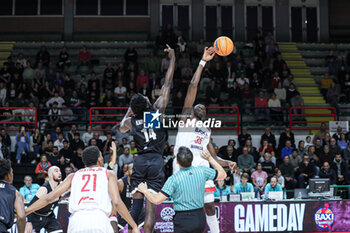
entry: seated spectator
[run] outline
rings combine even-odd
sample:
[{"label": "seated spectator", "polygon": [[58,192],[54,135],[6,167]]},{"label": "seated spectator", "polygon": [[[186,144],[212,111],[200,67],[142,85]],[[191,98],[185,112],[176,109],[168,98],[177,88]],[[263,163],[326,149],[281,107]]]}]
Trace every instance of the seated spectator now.
[{"label": "seated spectator", "polygon": [[229,145],[229,146],[226,147],[226,153],[221,157],[225,160],[235,161],[233,162],[237,161],[238,154],[236,149],[234,149],[234,147]]},{"label": "seated spectator", "polygon": [[286,155],[283,160],[283,162],[279,167],[279,171],[280,169],[281,173],[285,180],[286,188],[289,189],[293,189],[296,187],[297,183],[296,179],[294,177],[295,172],[295,168],[290,161],[290,158],[291,156]]},{"label": "seated spectator", "polygon": [[133,156],[130,154],[129,149],[127,146],[125,149],[124,147],[124,152],[119,158],[119,163],[118,163],[120,168],[123,168],[124,164],[129,164],[133,162]]},{"label": "seated spectator", "polygon": [[64,46],[60,52],[59,55],[59,61],[57,63],[57,68],[62,69],[66,66],[70,66],[71,64],[70,56],[67,51],[66,47]]},{"label": "seated spectator", "polygon": [[23,154],[28,153],[29,153],[30,149],[29,150],[30,136],[29,132],[26,132],[26,130],[25,126],[21,126],[19,132],[17,132],[16,137],[16,156],[17,164],[20,164],[21,160]]},{"label": "seated spectator", "polygon": [[[251,140],[246,140],[246,142],[244,147],[245,147],[248,149],[248,153],[253,156],[254,160],[258,155],[258,153],[256,149],[252,144]],[[242,153],[241,149],[239,149],[239,153],[241,154]]]},{"label": "seated spectator", "polygon": [[282,84],[280,83],[278,83],[277,88],[274,89],[274,94],[276,94],[277,99],[279,99],[280,100],[282,105],[284,106],[286,102],[286,89],[282,87]]},{"label": "seated spectator", "polygon": [[323,146],[326,145],[330,146],[331,144],[331,138],[330,133],[327,132],[325,135],[325,137],[322,141],[322,144]]},{"label": "seated spectator", "polygon": [[52,153],[50,153],[47,155],[47,159],[49,163],[53,166],[57,166],[59,163],[59,151],[57,146],[53,146],[52,151]]},{"label": "seated spectator", "polygon": [[160,64],[158,57],[155,56],[153,51],[152,51],[148,54],[150,55],[146,57],[144,61],[145,68],[149,75],[151,73],[155,73],[159,72]]},{"label": "seated spectator", "polygon": [[253,102],[253,93],[248,83],[245,83],[244,86],[241,91],[241,96],[242,104],[252,104]]},{"label": "seated spectator", "polygon": [[283,159],[285,155],[292,155],[292,152],[294,148],[292,147],[291,142],[290,140],[287,140],[284,148],[282,149],[281,154],[281,158]]},{"label": "seated spectator", "polygon": [[302,155],[303,157],[303,155],[308,153],[308,151],[305,147],[305,142],[302,140],[300,140],[298,144],[298,149],[297,147],[298,153],[301,157]]},{"label": "seated spectator", "polygon": [[246,132],[248,131],[248,130],[246,126],[243,126],[242,129],[241,134],[239,134],[238,138],[239,146],[242,147],[246,144],[246,140],[252,140],[252,138],[250,134]]},{"label": "seated spectator", "polygon": [[332,137],[336,139],[338,141],[340,138],[342,132],[343,134],[342,127],[338,125],[337,130],[337,132],[333,134],[333,136]]},{"label": "seated spectator", "polygon": [[335,172],[337,176],[337,185],[341,185],[344,184],[345,180],[345,176],[347,171],[347,166],[344,160],[343,159],[341,154],[336,154],[334,159],[332,162],[331,167]]},{"label": "seated spectator", "polygon": [[334,158],[330,152],[330,149],[328,145],[324,145],[323,147],[323,151],[319,154],[319,159],[321,164],[324,164],[322,163],[327,162],[332,163],[332,162]]},{"label": "seated spectator", "polygon": [[211,104],[220,104],[220,90],[216,84],[216,83],[213,79],[210,83],[210,86],[207,87],[206,92],[206,105],[209,106]]},{"label": "seated spectator", "polygon": [[131,155],[133,155],[137,153],[137,150],[136,146],[135,141],[130,141],[129,147],[130,145],[129,150]]},{"label": "seated spectator", "polygon": [[314,164],[310,162],[310,159],[308,155],[304,155],[303,160],[299,165],[299,167],[298,171],[300,175],[299,174],[298,180],[299,184],[299,188],[305,188],[308,183],[309,179],[313,178],[315,174],[315,169]]},{"label": "seated spectator", "polygon": [[268,175],[268,179],[270,179],[275,173],[275,166],[273,162],[271,160],[272,155],[268,153],[265,153],[264,158],[266,159],[261,163],[262,167],[262,171],[263,169]]},{"label": "seated spectator", "polygon": [[294,134],[291,132],[289,127],[286,127],[284,133],[283,131],[280,135],[278,146],[277,152],[281,152],[282,148],[286,145],[286,141],[289,140],[291,141],[291,144],[294,148],[295,146],[295,141]]},{"label": "seated spectator", "polygon": [[264,119],[265,121],[269,121],[269,114],[270,114],[268,106],[268,100],[265,96],[264,98],[264,92],[260,90],[259,95],[255,100],[255,112],[254,110],[255,116],[255,120],[258,121],[261,113],[264,113]]},{"label": "seated spectator", "polygon": [[263,141],[264,140],[266,139],[270,145],[274,148],[276,147],[276,142],[275,135],[271,133],[271,128],[266,126],[265,131],[261,138],[260,142],[261,146]]},{"label": "seated spectator", "polygon": [[1,128],[0,131],[0,135],[2,138],[2,147],[1,147],[4,158],[10,158],[11,152],[11,139],[10,137],[4,128]]},{"label": "seated spectator", "polygon": [[75,172],[80,169],[85,167],[84,162],[83,164],[82,158],[83,148],[77,148],[77,149],[72,158],[70,161],[70,166],[74,172]]},{"label": "seated spectator", "polygon": [[50,60],[50,55],[48,51],[47,50],[46,46],[41,46],[40,51],[37,53],[36,58],[36,63],[37,65],[40,61],[44,66],[48,67]]},{"label": "seated spectator", "polygon": [[334,158],[336,154],[342,154],[342,150],[337,144],[337,142],[335,138],[331,138],[329,147],[330,153],[332,158]]},{"label": "seated spectator", "polygon": [[65,159],[69,160],[73,157],[74,153],[67,140],[64,140],[63,143],[63,147],[59,152],[59,157],[60,157],[64,156],[65,158]]},{"label": "seated spectator", "polygon": [[249,175],[247,173],[243,173],[243,175],[241,177],[241,182],[235,185],[234,184],[234,188],[233,193],[238,194],[244,193],[247,192],[254,192],[254,188],[252,184],[248,182],[249,178]]},{"label": "seated spectator", "polygon": [[283,175],[282,177],[282,174],[280,170],[278,168],[275,173],[275,177],[277,178],[278,184],[280,184],[283,190],[285,187],[285,179]]},{"label": "seated spectator", "polygon": [[251,176],[253,185],[254,185],[254,189],[256,193],[256,196],[260,195],[264,190],[265,187],[267,183],[267,180],[268,176],[266,172],[262,170],[262,166],[261,163],[258,163],[256,169],[257,170],[253,172]]},{"label": "seated spectator", "polygon": [[140,70],[140,74],[137,78],[136,84],[136,88],[140,90],[140,89],[144,88],[144,84],[146,84],[147,89],[149,86],[149,80],[148,76],[145,75],[145,71],[142,69]]},{"label": "seated spectator", "polygon": [[215,184],[216,190],[214,192],[214,197],[216,198],[220,198],[222,196],[226,196],[230,194],[231,192],[230,187],[226,185],[225,181],[223,180],[218,180],[216,186]]},{"label": "seated spectator", "polygon": [[282,83],[282,81],[280,77],[279,78],[279,74],[278,72],[274,72],[274,75],[271,81],[270,88],[273,90],[278,87],[278,84],[281,83]]},{"label": "seated spectator", "polygon": [[25,201],[25,202],[29,202],[33,199],[36,194],[36,193],[40,187],[38,184],[32,183],[32,177],[28,175],[26,177],[25,175],[24,181],[25,185],[22,187],[21,187],[19,191],[22,196],[24,197]]},{"label": "seated spectator", "polygon": [[308,150],[309,147],[314,145],[311,141],[311,136],[307,136],[306,138],[305,145],[306,150]]},{"label": "seated spectator", "polygon": [[244,147],[242,151],[243,154],[239,155],[238,158],[238,165],[240,168],[241,172],[251,173],[254,172],[255,168],[254,170],[255,163],[254,162],[254,157],[248,153],[248,148],[246,147]]},{"label": "seated spectator", "polygon": [[154,88],[153,90],[152,88],[152,92],[151,96],[153,101],[155,102],[161,94],[161,89],[159,85],[160,84],[156,84]]},{"label": "seated spectator", "polygon": [[280,184],[278,184],[278,181],[276,177],[272,177],[269,184],[267,184],[264,191],[265,199],[269,199],[269,192],[274,191],[283,191],[283,190]]},{"label": "seated spectator", "polygon": [[58,135],[58,139],[54,142],[54,146],[55,146],[57,147],[59,151],[64,147],[63,142],[64,140],[63,133],[59,133]]},{"label": "seated spectator", "polygon": [[240,77],[236,80],[238,85],[240,88],[240,89],[244,89],[245,83],[246,85],[247,83],[248,87],[250,82],[248,78],[244,76],[244,73],[243,73],[237,77]]},{"label": "seated spectator", "polygon": [[48,171],[51,166],[51,164],[52,163],[48,162],[47,157],[46,155],[42,155],[41,158],[40,162],[37,165],[35,170],[35,174],[39,175],[38,176],[38,178],[44,178],[48,175]]},{"label": "seated spectator", "polygon": [[92,68],[91,59],[91,55],[89,51],[88,51],[86,46],[83,46],[81,50],[78,55],[79,63],[77,68],[79,69],[81,65],[82,66],[88,66],[90,70]]},{"label": "seated spectator", "polygon": [[322,122],[321,125],[320,131],[317,132],[314,136],[313,140],[313,144],[316,145],[316,140],[319,139],[322,141],[325,137],[325,135],[327,132],[327,126],[325,122]]},{"label": "seated spectator", "polygon": [[59,92],[57,91],[54,92],[54,97],[50,98],[46,103],[46,107],[52,107],[52,106],[55,102],[57,103],[57,107],[60,108],[62,107],[62,105],[65,101],[60,95],[59,97]]},{"label": "seated spectator", "polygon": [[332,185],[336,185],[337,181],[337,176],[335,172],[330,166],[328,162],[324,162],[324,163],[321,169],[319,174],[319,178],[329,178],[330,180],[330,184]]},{"label": "seated spectator", "polygon": [[73,111],[69,108],[67,108],[67,104],[65,103],[62,104],[62,109],[59,111],[61,111],[60,114],[61,114],[60,119],[62,122],[66,123],[74,120],[75,117],[73,115]]},{"label": "seated spectator", "polygon": [[265,161],[264,155],[266,154],[264,153],[268,153],[272,155],[271,159],[271,163],[272,161],[276,166],[276,159],[274,150],[272,146],[268,144],[268,140],[264,139],[266,140],[263,140],[263,144],[259,149],[259,157],[258,162],[262,163],[263,162]]},{"label": "seated spectator", "polygon": [[297,93],[298,92],[294,84],[290,84],[289,87],[286,92],[286,103],[290,105],[291,105],[291,100]]},{"label": "seated spectator", "polygon": [[281,107],[281,103],[279,99],[278,100],[275,93],[272,93],[270,98],[268,101],[268,107],[270,108],[271,120],[277,124],[282,124],[283,120],[283,116]]},{"label": "seated spectator", "polygon": [[[294,97],[291,98],[290,103],[292,107],[303,107],[304,105],[304,101],[299,92],[296,92]],[[301,115],[305,114],[305,112],[303,108],[295,108],[291,111],[293,111],[293,114],[297,114]],[[298,121],[305,121],[305,117],[303,116],[294,116],[293,120]]]},{"label": "seated spectator", "polygon": [[77,153],[75,152],[79,149],[77,148],[84,148],[85,146],[84,142],[80,139],[80,133],[75,133],[74,136],[74,140],[70,143],[70,147],[73,151],[73,153]]},{"label": "seated spectator", "polygon": [[36,128],[34,133],[32,137],[33,137],[33,144],[34,156],[37,156],[39,159],[42,149],[42,144],[44,141],[44,135],[42,134],[41,133],[39,128]]},{"label": "seated spectator", "polygon": [[[82,141],[83,141],[85,145],[88,145],[89,142],[93,136],[92,128],[90,124],[87,129],[87,132],[84,133],[82,137]],[[80,138],[80,133],[79,136]]]},{"label": "seated spectator", "polygon": [[128,67],[130,63],[134,64],[135,66],[137,63],[138,54],[134,46],[133,45],[129,45],[127,49],[124,54],[125,63],[125,67]]},{"label": "seated spectator", "polygon": [[333,83],[333,79],[329,77],[329,73],[325,73],[323,78],[322,78],[320,82],[321,84],[321,91],[322,95],[326,98],[327,92],[330,87],[331,89],[331,84]]},{"label": "seated spectator", "polygon": [[77,126],[76,124],[72,124],[71,127],[70,131],[67,133],[65,138],[69,141],[67,142],[72,142],[74,139],[74,134],[78,132],[77,130]]},{"label": "seated spectator", "polygon": [[232,146],[233,149],[236,150],[235,148],[235,144],[236,144],[235,140],[231,139],[229,139],[227,145],[225,145],[221,147],[220,148],[218,153],[222,158],[226,156],[227,154],[227,148],[228,146]]}]

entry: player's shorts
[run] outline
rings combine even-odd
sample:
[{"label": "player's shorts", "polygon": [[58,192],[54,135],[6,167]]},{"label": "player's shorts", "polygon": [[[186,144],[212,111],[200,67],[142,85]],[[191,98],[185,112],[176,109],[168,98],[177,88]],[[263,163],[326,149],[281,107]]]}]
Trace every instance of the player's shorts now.
[{"label": "player's shorts", "polygon": [[[145,218],[145,209],[144,207],[139,215],[138,220],[136,224],[139,225],[143,222],[144,222]],[[124,226],[129,223],[125,222],[127,221],[125,220],[118,214],[118,219],[117,217],[118,223],[119,224],[122,226]]]},{"label": "player's shorts", "polygon": [[210,192],[205,192],[204,195],[204,203],[210,203],[214,202],[214,192],[212,191]]},{"label": "player's shorts", "polygon": [[135,190],[140,183],[145,182],[147,183],[148,187],[156,192],[160,191],[164,182],[165,175],[164,172],[164,163],[162,155],[154,153],[144,153],[146,154],[141,154],[135,158],[133,165],[133,171],[131,177],[131,190]]},{"label": "player's shorts", "polygon": [[0,224],[0,233],[7,233],[8,231],[6,225],[5,227],[5,223],[4,225],[1,221]]},{"label": "player's shorts", "polygon": [[33,213],[28,216],[28,222],[31,222],[33,227],[33,232],[38,233],[44,228],[48,233],[63,233],[63,231],[62,227],[57,219],[53,213],[47,217],[43,216],[35,215],[37,214]]},{"label": "player's shorts", "polygon": [[80,211],[73,214],[70,218],[68,226],[68,233],[114,233],[113,229],[110,223],[109,219],[106,215],[106,214],[99,210],[94,210],[92,211]]}]

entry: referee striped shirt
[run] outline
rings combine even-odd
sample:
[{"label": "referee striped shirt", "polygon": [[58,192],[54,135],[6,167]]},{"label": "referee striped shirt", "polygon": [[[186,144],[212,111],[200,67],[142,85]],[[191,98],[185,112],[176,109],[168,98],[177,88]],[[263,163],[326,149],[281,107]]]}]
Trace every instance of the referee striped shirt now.
[{"label": "referee striped shirt", "polygon": [[174,201],[174,211],[185,211],[198,209],[203,208],[204,204],[205,182],[209,180],[215,180],[218,174],[216,170],[206,167],[201,166],[197,167],[190,166],[192,167],[182,169],[170,177],[168,179],[164,185],[161,191],[166,197],[172,196]]}]

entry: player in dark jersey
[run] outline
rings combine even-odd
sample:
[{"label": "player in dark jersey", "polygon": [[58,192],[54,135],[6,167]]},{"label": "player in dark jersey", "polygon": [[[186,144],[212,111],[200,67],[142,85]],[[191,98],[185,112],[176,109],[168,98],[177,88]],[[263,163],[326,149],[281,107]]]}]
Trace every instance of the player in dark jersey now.
[{"label": "player in dark jersey", "polygon": [[[63,233],[63,229],[59,222],[56,218],[53,212],[54,209],[57,205],[60,199],[56,199],[55,201],[38,210],[34,212],[28,216],[28,222],[26,228],[26,232],[30,232],[33,230],[38,233],[43,227],[49,233]],[[41,186],[35,196],[30,203],[30,205],[37,201],[38,199],[51,192],[58,186],[62,179],[61,171],[57,166],[53,166],[49,169],[48,174],[49,180]]]},{"label": "player in dark jersey", "polygon": [[[167,133],[160,122],[159,128],[149,129],[144,127],[144,112],[151,111],[157,111],[151,115],[153,115],[152,121],[157,118],[160,119],[169,101],[171,88],[175,67],[175,55],[174,50],[167,45],[167,49],[163,51],[167,52],[170,59],[170,63],[165,77],[165,81],[162,87],[160,95],[156,101],[152,106],[148,98],[140,94],[135,95],[130,102],[130,106],[124,118],[121,123],[120,131],[123,133],[130,131],[134,138],[136,144],[138,156],[135,158],[134,163],[133,173],[131,177],[131,183],[134,194],[133,195],[133,202],[131,214],[134,220],[137,221],[143,207],[144,195],[136,189],[139,184],[146,181],[150,188],[157,192],[159,192],[163,184],[165,175],[163,170],[164,164],[162,157],[165,143],[167,139]],[[152,233],[155,222],[155,212],[156,206],[147,200],[146,201],[146,214],[144,228],[145,233]]]},{"label": "player in dark jersey", "polygon": [[25,229],[26,222],[24,204],[23,198],[21,194],[11,185],[13,181],[13,171],[11,167],[11,162],[8,160],[0,159],[0,233],[8,233],[7,229],[11,228],[14,222],[14,210],[16,211],[17,219],[17,223],[18,233],[24,233]]}]

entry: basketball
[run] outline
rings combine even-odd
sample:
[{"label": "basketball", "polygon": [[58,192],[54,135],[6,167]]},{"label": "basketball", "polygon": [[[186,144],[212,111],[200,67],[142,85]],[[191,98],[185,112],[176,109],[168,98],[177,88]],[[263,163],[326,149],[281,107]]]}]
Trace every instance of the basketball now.
[{"label": "basketball", "polygon": [[234,45],[231,39],[225,36],[221,36],[216,39],[214,43],[214,47],[216,54],[217,54],[221,56],[226,56],[232,53],[233,49],[234,49]]}]

